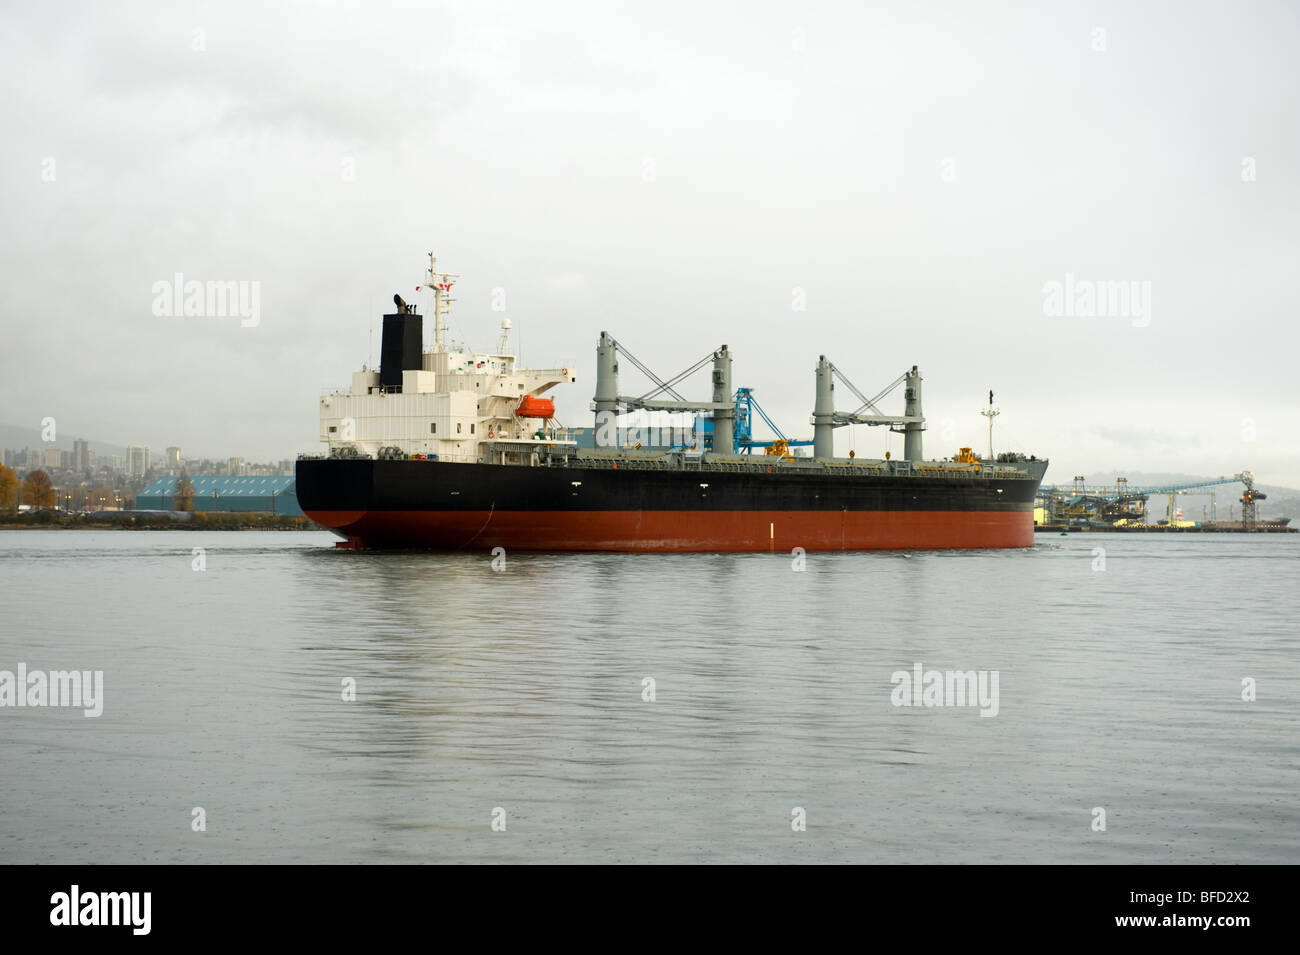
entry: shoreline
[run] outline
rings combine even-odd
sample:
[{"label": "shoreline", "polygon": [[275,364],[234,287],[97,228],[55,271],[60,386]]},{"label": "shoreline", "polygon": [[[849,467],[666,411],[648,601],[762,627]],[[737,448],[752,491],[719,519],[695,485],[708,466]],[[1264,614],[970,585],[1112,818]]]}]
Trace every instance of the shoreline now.
[{"label": "shoreline", "polygon": [[67,515],[48,511],[20,518],[9,516],[0,519],[0,531],[49,530],[102,530],[125,531],[154,530],[202,530],[206,531],[249,530],[288,532],[309,531],[329,531],[305,516],[283,516],[196,512],[182,517],[170,513],[146,514],[124,514],[108,518],[86,515]]}]

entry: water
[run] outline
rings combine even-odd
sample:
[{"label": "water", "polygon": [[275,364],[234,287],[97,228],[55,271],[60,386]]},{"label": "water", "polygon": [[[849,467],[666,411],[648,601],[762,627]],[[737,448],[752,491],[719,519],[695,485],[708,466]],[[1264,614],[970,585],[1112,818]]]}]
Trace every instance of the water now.
[{"label": "water", "polygon": [[[338,552],[324,533],[0,532],[0,668],[104,670],[104,715],[87,719],[79,709],[0,708],[0,860],[7,862],[965,862],[1297,862],[1300,858],[1297,763],[1300,685],[1295,612],[1300,546],[1296,536],[1040,536],[1032,551],[809,555],[801,574],[788,555],[509,555],[504,573],[493,572],[489,556]],[[933,669],[999,670],[999,711],[892,706],[890,674],[919,662]],[[1257,701],[1241,700],[1244,677],[1257,680]],[[1092,832],[1094,806],[1106,809],[1106,832]],[[807,831],[791,831],[795,806],[806,811]],[[206,571],[193,571],[193,547],[206,548]],[[356,680],[357,701],[342,701],[343,679]],[[207,831],[192,831],[193,808],[205,810]],[[642,701],[644,677],[655,679],[655,701]],[[1105,547],[1106,570],[1094,570],[1094,547]],[[505,832],[491,829],[496,808],[505,810]]]}]

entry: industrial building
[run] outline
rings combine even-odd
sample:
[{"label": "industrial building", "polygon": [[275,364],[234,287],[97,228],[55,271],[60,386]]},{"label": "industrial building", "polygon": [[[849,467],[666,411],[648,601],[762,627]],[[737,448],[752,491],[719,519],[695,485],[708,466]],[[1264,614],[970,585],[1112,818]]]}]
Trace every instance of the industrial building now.
[{"label": "industrial building", "polygon": [[[303,514],[296,497],[294,476],[289,475],[271,476],[197,476],[190,478],[194,491],[193,511],[214,512],[259,512],[285,516],[299,516]],[[137,495],[136,508],[140,510],[174,510],[174,496],[179,477],[169,476],[156,480]]]}]

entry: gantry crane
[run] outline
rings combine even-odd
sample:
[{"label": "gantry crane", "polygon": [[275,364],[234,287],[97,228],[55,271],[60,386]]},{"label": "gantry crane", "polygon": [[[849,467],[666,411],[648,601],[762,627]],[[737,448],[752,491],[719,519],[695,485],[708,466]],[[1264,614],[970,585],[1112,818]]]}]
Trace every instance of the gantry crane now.
[{"label": "gantry crane", "polygon": [[[752,388],[742,387],[736,391],[736,406],[735,453],[752,454],[752,448],[762,447],[766,455],[784,457],[788,456],[790,448],[812,446],[814,442],[810,440],[796,440],[788,438],[765,412],[754,397]],[[752,435],[753,411],[757,413],[775,436],[771,441],[755,440]]]},{"label": "gantry crane", "polygon": [[1265,494],[1254,487],[1254,481],[1252,472],[1244,471],[1235,476],[1245,485],[1245,490],[1241,496],[1242,512],[1242,525],[1244,530],[1255,530],[1257,519],[1256,501],[1267,498]]}]

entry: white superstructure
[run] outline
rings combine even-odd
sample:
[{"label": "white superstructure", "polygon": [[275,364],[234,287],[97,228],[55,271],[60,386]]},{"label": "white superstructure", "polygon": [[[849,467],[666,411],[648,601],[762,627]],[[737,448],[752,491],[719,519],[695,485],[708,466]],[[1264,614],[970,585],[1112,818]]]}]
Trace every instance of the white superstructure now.
[{"label": "white superstructure", "polygon": [[[381,385],[381,370],[365,368],[352,374],[351,389],[324,394],[320,400],[320,439],[329,445],[331,456],[425,455],[453,461],[500,461],[533,452],[537,446],[569,443],[557,439],[558,429],[549,400],[536,400],[560,383],[577,381],[576,370],[569,368],[533,369],[516,367],[516,356],[508,352],[510,320],[503,320],[497,353],[479,353],[444,345],[444,320],[450,309],[452,287],[457,276],[437,271],[435,257],[430,253],[427,286],[435,295],[434,348],[421,351],[420,368],[402,368],[400,389]],[[395,296],[399,308],[416,319],[415,311]]]}]

